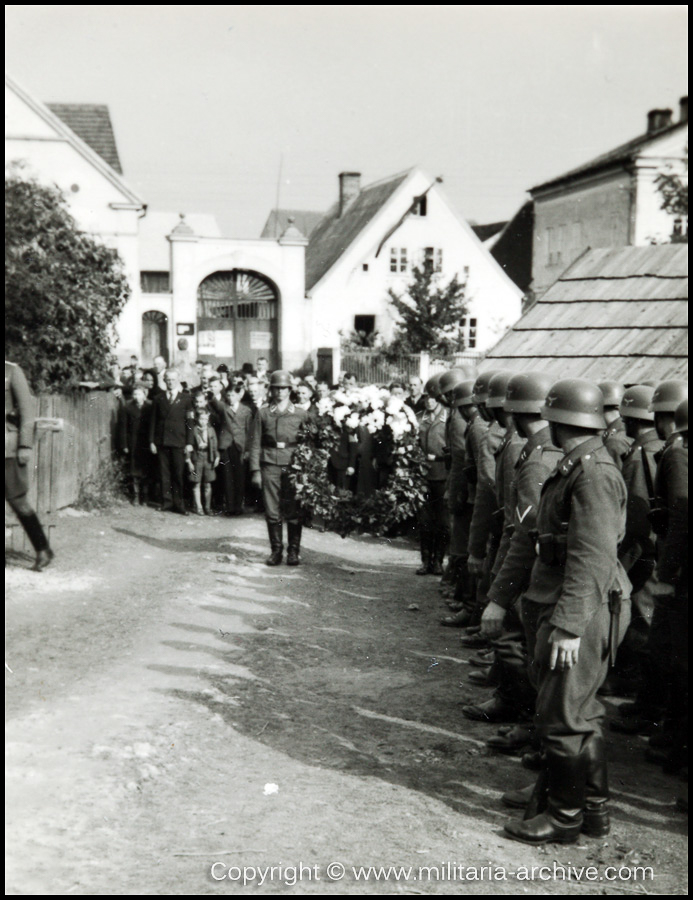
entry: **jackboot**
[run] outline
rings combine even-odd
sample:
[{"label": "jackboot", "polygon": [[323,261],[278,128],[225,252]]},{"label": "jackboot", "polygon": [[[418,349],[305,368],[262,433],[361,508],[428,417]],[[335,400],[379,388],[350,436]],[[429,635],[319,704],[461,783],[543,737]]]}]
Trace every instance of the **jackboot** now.
[{"label": "jackboot", "polygon": [[271,552],[270,556],[265,560],[265,564],[269,566],[276,566],[281,564],[283,555],[283,526],[282,522],[267,522],[268,533],[270,542]]},{"label": "jackboot", "polygon": [[583,750],[586,760],[586,778],[584,819],[582,829],[583,833],[589,836],[598,837],[606,836],[610,830],[610,820],[608,806],[609,795],[607,766],[605,742],[601,736],[593,736],[587,743]]},{"label": "jackboot", "polygon": [[530,815],[543,804],[543,778],[539,777],[527,813],[532,817],[506,823],[504,829],[507,835],[516,840],[533,845],[548,843],[573,843],[578,839],[583,822],[583,812],[585,800],[587,760],[584,753],[577,756],[564,756],[550,751],[546,753],[545,762],[548,784],[545,811]]},{"label": "jackboot", "polygon": [[420,536],[420,550],[422,565],[416,570],[415,575],[424,576],[431,572],[432,548],[432,543],[430,538],[427,534]]},{"label": "jackboot", "polygon": [[288,544],[287,557],[286,561],[288,566],[297,566],[301,563],[299,558],[302,529],[302,524],[295,522],[287,522],[288,538]]},{"label": "jackboot", "polygon": [[487,701],[476,705],[466,705],[462,707],[462,712],[465,717],[477,721],[492,723],[513,722],[517,720],[517,712],[506,704],[496,696]]},{"label": "jackboot", "polygon": [[443,534],[435,536],[432,542],[431,567],[431,574],[438,576],[443,575],[443,566],[448,543],[447,535]]}]

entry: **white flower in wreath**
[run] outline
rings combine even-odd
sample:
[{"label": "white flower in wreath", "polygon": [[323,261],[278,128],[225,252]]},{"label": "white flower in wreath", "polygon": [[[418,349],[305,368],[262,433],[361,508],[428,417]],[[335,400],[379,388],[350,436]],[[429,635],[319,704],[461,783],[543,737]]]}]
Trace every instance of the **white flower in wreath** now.
[{"label": "white flower in wreath", "polygon": [[341,405],[335,408],[333,412],[333,417],[334,421],[337,425],[341,427],[344,421],[351,411],[348,406]]},{"label": "white flower in wreath", "polygon": [[329,415],[332,411],[334,407],[333,401],[329,398],[323,398],[318,401],[317,406],[317,411],[320,416]]},{"label": "white flower in wreath", "polygon": [[360,422],[360,418],[357,412],[352,412],[346,419],[345,424],[347,428],[354,430],[358,428]]},{"label": "white flower in wreath", "polygon": [[332,395],[335,404],[346,405],[348,406],[351,402],[352,398],[351,398],[344,392],[340,390],[336,390]]}]

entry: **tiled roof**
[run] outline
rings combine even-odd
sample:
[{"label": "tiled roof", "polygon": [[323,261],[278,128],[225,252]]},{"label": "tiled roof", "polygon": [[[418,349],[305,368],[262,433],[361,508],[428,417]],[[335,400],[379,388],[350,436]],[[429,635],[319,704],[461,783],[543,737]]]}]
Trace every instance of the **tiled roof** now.
[{"label": "tiled roof", "polygon": [[79,137],[110,165],[117,173],[122,174],[122,169],[119,158],[109,111],[107,105],[93,104],[77,104],[47,103],[47,107],[59,118]]},{"label": "tiled roof", "polygon": [[339,214],[339,203],[335,204],[323,217],[310,236],[310,241],[306,250],[306,289],[309,290],[325,275],[410,174],[410,170],[363,188],[340,218]]},{"label": "tiled roof", "polygon": [[287,229],[290,217],[294,219],[294,225],[307,239],[324,216],[324,212],[302,210],[272,209],[261,234],[261,238],[279,238]]},{"label": "tiled roof", "polygon": [[583,377],[598,380],[613,379],[624,383],[687,377],[688,367],[687,331],[688,269],[687,244],[587,250],[487,354],[486,368],[503,367],[513,371],[547,371],[558,377]]},{"label": "tiled roof", "polygon": [[678,128],[687,127],[687,122],[676,122],[669,126],[656,131],[643,134],[615,148],[568,172],[533,187],[530,192],[542,190],[546,188],[555,186],[581,176],[607,168],[614,165],[627,163],[635,159],[643,148],[653,141],[672,133]]}]

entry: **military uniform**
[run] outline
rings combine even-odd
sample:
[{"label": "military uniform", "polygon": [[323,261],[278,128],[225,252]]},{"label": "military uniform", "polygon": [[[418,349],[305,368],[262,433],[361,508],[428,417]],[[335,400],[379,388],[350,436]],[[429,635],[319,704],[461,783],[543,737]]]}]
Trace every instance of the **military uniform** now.
[{"label": "military uniform", "polygon": [[5,360],[5,497],[22,525],[37,554],[34,569],[41,570],[49,564],[54,555],[37,515],[26,499],[29,487],[30,468],[28,462],[21,459],[25,455],[19,452],[32,450],[35,423],[36,403],[21,366]]},{"label": "military uniform", "polygon": [[627,454],[632,442],[630,438],[627,436],[623,420],[619,417],[609,424],[607,428],[603,433],[603,440],[604,444],[612,458],[619,468],[621,468],[623,457]]},{"label": "military uniform", "polygon": [[289,478],[289,468],[298,439],[299,430],[308,417],[308,412],[296,407],[290,400],[283,404],[272,402],[269,406],[259,409],[254,420],[251,438],[249,467],[252,474],[261,473],[262,483],[262,495],[272,552],[267,564],[276,565],[280,562],[283,548],[282,524],[286,519],[289,533],[289,564],[297,565],[301,534],[300,511],[295,492]]},{"label": "military uniform", "polygon": [[445,505],[445,489],[448,476],[445,451],[448,413],[444,407],[440,406],[433,412],[425,411],[420,417],[419,441],[427,462],[425,476],[427,484],[426,496],[419,515],[420,539],[422,566],[416,574],[441,574],[449,535]]}]

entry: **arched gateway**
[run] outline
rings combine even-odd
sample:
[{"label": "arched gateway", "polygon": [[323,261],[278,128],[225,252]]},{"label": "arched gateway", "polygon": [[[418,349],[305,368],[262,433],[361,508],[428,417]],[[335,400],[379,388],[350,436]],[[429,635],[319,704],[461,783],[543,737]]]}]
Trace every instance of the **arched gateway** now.
[{"label": "arched gateway", "polygon": [[205,278],[199,285],[197,297],[198,357],[216,365],[224,362],[232,368],[239,368],[245,363],[255,364],[259,357],[267,357],[271,369],[277,366],[277,334],[279,293],[277,287],[265,276],[253,271],[233,269],[229,271],[217,271]]}]

